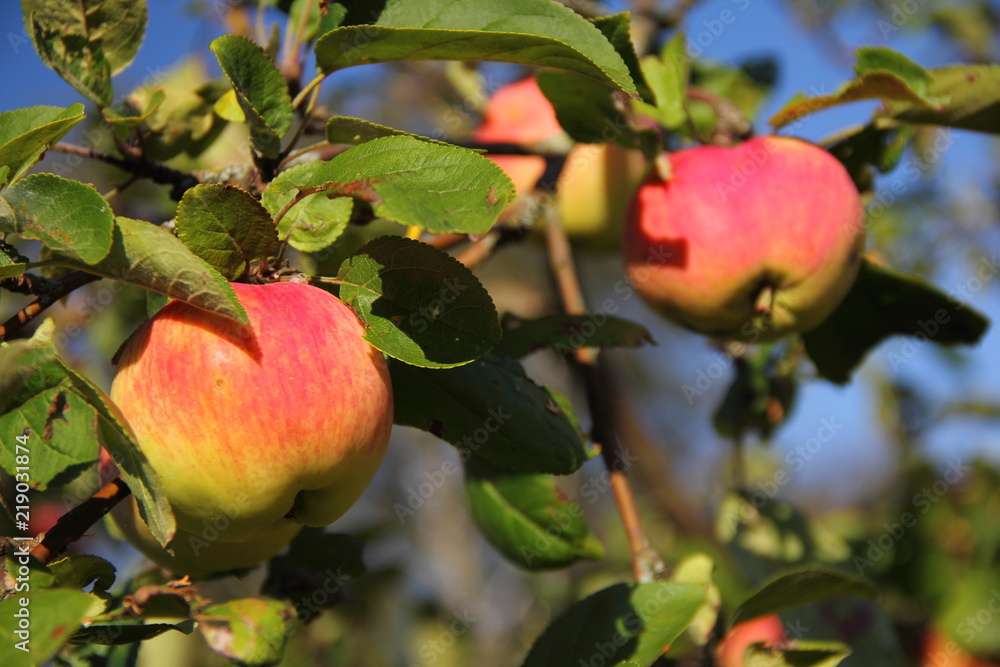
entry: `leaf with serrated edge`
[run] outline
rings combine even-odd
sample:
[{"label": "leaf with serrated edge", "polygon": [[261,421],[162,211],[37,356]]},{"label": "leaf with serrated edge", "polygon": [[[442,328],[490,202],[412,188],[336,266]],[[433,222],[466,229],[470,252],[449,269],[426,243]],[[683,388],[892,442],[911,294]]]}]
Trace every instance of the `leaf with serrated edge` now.
[{"label": "leaf with serrated edge", "polygon": [[236,279],[250,270],[252,262],[266,258],[278,248],[278,237],[269,213],[253,196],[238,187],[221,184],[200,184],[186,191],[178,205],[175,225],[178,237],[191,251],[230,279]]},{"label": "leaf with serrated edge", "polygon": [[[279,239],[286,240],[294,248],[303,252],[318,252],[332,245],[345,231],[352,215],[354,200],[350,197],[328,197],[325,192],[304,197],[288,210],[278,223],[277,231]],[[261,197],[261,203],[273,218],[298,194],[294,186],[309,183],[316,172],[323,166],[324,162],[309,162],[286,169],[270,182]]]},{"label": "leaf with serrated edge", "polygon": [[5,199],[7,207],[0,206],[0,232],[13,233],[42,242],[50,249],[78,260],[88,265],[97,263],[107,256],[112,244],[114,221],[111,207],[92,186],[48,173],[37,173],[22,178],[4,190],[0,199]]},{"label": "leaf with serrated edge", "polygon": [[365,325],[365,339],[385,353],[411,364],[441,368],[465,364],[483,355],[499,342],[501,335],[499,320],[491,297],[473,273],[452,256],[425,243],[403,237],[385,236],[369,242],[342,264],[337,278],[342,281],[340,299],[351,306]]},{"label": "leaf with serrated edge", "polygon": [[49,146],[57,141],[84,118],[83,104],[74,104],[67,108],[40,106],[18,109],[0,113],[0,167],[6,166],[9,170],[6,178],[0,176],[0,186],[9,181],[15,181],[40,159],[41,155]]},{"label": "leaf with serrated edge", "polygon": [[210,45],[222,68],[237,94],[237,100],[243,110],[257,149],[268,158],[277,157],[280,147],[280,140],[291,126],[293,111],[286,81],[261,48],[248,38],[238,35],[228,35],[215,39]]},{"label": "leaf with serrated edge", "polygon": [[340,116],[334,116],[327,120],[325,132],[328,143],[360,144],[375,139],[390,136],[407,136],[428,142],[444,145],[450,145],[445,142],[400,130],[359,118]]},{"label": "leaf with serrated edge", "polygon": [[902,54],[883,47],[863,47],[857,51],[856,79],[846,83],[833,94],[809,98],[801,97],[794,99],[768,121],[773,127],[779,128],[807,115],[838,105],[866,99],[898,100],[926,108],[940,108],[947,100],[931,90],[932,77],[928,72]]},{"label": "leaf with serrated edge", "polygon": [[187,302],[196,307],[228,317],[242,323],[247,323],[247,316],[228,281],[214,269],[191,252],[183,243],[167,230],[147,222],[120,217],[116,221],[113,246],[107,257],[96,265],[84,266],[65,258],[54,259],[51,263],[78,269],[138,286]]},{"label": "leaf with serrated edge", "polygon": [[962,65],[928,70],[932,78],[928,89],[932,95],[949,99],[946,103],[937,107],[929,107],[904,101],[886,100],[885,111],[876,115],[909,123],[942,125],[983,132],[1000,133],[1000,65]]},{"label": "leaf with serrated edge", "polygon": [[562,494],[551,476],[531,473],[518,473],[491,465],[479,456],[471,455],[466,460],[466,496],[473,519],[487,540],[511,562],[529,570],[539,570],[566,566],[583,558],[600,559],[603,555],[603,548],[589,530],[579,505]]},{"label": "leaf with serrated edge", "polygon": [[390,0],[374,25],[352,26],[329,31],[314,45],[318,67],[326,73],[352,65],[401,60],[425,59],[510,62],[575,71],[632,95],[638,94],[625,62],[599,30],[570,9],[548,0],[513,0],[502,3],[455,3],[448,0]]},{"label": "leaf with serrated edge", "polygon": [[645,665],[652,664],[691,623],[705,602],[705,586],[660,581],[640,584],[617,584],[601,590],[574,604],[551,623],[533,645],[521,667],[575,666],[579,663],[588,664],[598,647],[605,650],[606,665],[616,665],[626,659]]},{"label": "leaf with serrated edge", "polygon": [[390,136],[376,139],[354,147],[329,160],[315,174],[310,185],[325,186],[331,194],[351,196],[370,203],[375,215],[407,226],[414,225],[435,233],[458,233],[481,234],[488,230],[508,203],[514,200],[514,187],[508,176],[492,161],[472,151],[458,147],[428,143],[409,136]]},{"label": "leaf with serrated edge", "polygon": [[474,452],[492,464],[514,471],[555,474],[571,474],[596,453],[584,440],[575,417],[568,410],[568,405],[526,376],[520,364],[509,359],[488,355],[472,363],[453,369],[426,369],[391,360],[389,365],[395,396],[394,419],[395,423],[425,430],[463,450]]},{"label": "leaf with serrated edge", "polygon": [[854,596],[877,597],[878,592],[868,580],[852,576],[836,570],[817,568],[813,567],[784,573],[761,587],[736,609],[730,620],[730,626],[769,614],[778,614],[789,609],[834,597],[850,595]]},{"label": "leaf with serrated edge", "polygon": [[[18,341],[0,350],[0,461],[7,470],[12,470],[13,450],[6,447],[29,426],[33,437],[46,441],[46,447],[35,450],[33,461],[33,480],[41,489],[57,474],[69,466],[94,463],[97,459],[99,444],[108,450],[137,501],[151,532],[164,544],[172,538],[175,528],[174,518],[167,502],[156,502],[164,497],[158,479],[135,444],[135,438],[117,407],[100,389],[67,367],[57,355],[52,344],[55,324],[47,319],[30,341]],[[50,412],[52,407],[58,407],[60,412]]]}]

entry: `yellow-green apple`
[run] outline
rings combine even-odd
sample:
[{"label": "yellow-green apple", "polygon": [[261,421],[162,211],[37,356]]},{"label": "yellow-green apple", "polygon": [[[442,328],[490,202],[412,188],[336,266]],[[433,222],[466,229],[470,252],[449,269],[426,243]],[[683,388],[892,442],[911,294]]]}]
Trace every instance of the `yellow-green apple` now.
[{"label": "yellow-green apple", "polygon": [[[303,526],[326,526],[344,513],[367,487],[384,457],[393,418],[392,392],[385,358],[363,339],[363,327],[352,310],[329,293],[298,282],[261,285],[233,284],[236,295],[248,314],[248,326],[178,301],[170,302],[136,332],[122,352],[110,394],[134,432],[137,444],[160,479],[163,491],[177,518],[178,535],[171,544],[176,559],[168,565],[186,568],[205,566],[199,552],[211,561],[208,569],[239,569],[270,558]],[[145,526],[122,527],[143,548]],[[137,523],[119,512],[121,524]]]},{"label": "yellow-green apple", "polygon": [[[639,151],[627,149],[615,143],[599,144],[576,144],[569,152],[556,186],[557,204],[563,226],[571,236],[605,243],[617,241],[630,199],[647,171],[647,162]],[[474,133],[475,140],[484,143],[506,143],[530,146],[565,143],[569,141],[558,122],[555,111],[532,76],[501,87],[491,97],[486,107],[483,123]],[[504,170],[512,180],[518,193],[524,194],[532,191],[546,170],[545,158],[538,156],[504,155],[490,154],[489,158]]]},{"label": "yellow-green apple", "polygon": [[865,240],[863,210],[858,191],[843,166],[825,150],[799,139],[769,136],[753,139],[733,147],[703,146],[666,154],[662,167],[649,175],[632,200],[623,238],[625,263],[630,282],[651,306],[680,325],[713,337],[746,341],[769,340],[816,327],[832,312],[851,288],[858,272]]},{"label": "yellow-green apple", "polygon": [[717,660],[720,667],[743,667],[745,654],[748,647],[757,642],[764,642],[766,647],[782,642],[785,638],[784,627],[779,617],[772,614],[747,621],[736,625],[729,630],[717,648]]}]

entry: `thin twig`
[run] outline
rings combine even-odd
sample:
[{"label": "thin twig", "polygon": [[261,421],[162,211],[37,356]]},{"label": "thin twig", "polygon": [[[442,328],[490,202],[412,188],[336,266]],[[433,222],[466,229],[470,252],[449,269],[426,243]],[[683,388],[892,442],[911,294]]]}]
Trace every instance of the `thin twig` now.
[{"label": "thin twig", "polygon": [[117,477],[90,498],[68,512],[59,519],[55,526],[46,532],[43,539],[30,553],[42,563],[49,563],[66,550],[69,545],[82,537],[91,526],[113,508],[116,504],[130,495],[131,491],[121,477]]},{"label": "thin twig", "polygon": [[492,230],[484,236],[470,244],[468,247],[454,257],[468,268],[473,269],[490,256],[498,246],[502,236],[501,230]]},{"label": "thin twig", "polygon": [[0,340],[6,340],[14,333],[54,303],[76,289],[88,283],[98,280],[100,276],[80,271],[76,271],[61,278],[51,281],[51,288],[47,290],[34,301],[6,321],[0,328]]},{"label": "thin twig", "polygon": [[[625,474],[628,464],[615,434],[609,400],[605,393],[605,371],[599,350],[592,348],[577,348],[575,358],[583,376],[592,419],[592,438],[599,447],[610,478],[611,485],[626,532],[632,556],[633,576],[637,582],[649,582],[662,575],[666,568],[661,558],[650,546],[642,526],[634,495]],[[550,206],[545,229],[551,269],[557,283],[564,311],[568,314],[578,315],[586,313],[586,305],[575,269],[570,243],[556,214]]]},{"label": "thin twig", "polygon": [[80,156],[101,161],[140,177],[148,178],[154,182],[160,184],[173,186],[172,194],[177,200],[188,189],[199,183],[198,179],[194,175],[177,170],[165,165],[141,156],[132,156],[128,158],[117,157],[108,153],[91,148],[74,144],[64,143],[57,143],[52,146],[51,150]]}]

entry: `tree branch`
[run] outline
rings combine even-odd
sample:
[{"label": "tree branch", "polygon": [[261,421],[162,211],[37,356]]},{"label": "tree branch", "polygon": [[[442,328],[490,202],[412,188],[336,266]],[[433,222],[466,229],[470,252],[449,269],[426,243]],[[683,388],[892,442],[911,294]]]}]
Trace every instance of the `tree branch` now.
[{"label": "tree branch", "polygon": [[42,563],[49,563],[66,550],[69,545],[82,537],[91,526],[113,508],[116,504],[130,495],[131,491],[121,477],[117,477],[90,498],[68,512],[59,519],[55,526],[46,532],[42,540],[30,553]]},{"label": "tree branch", "polygon": [[46,281],[46,290],[39,295],[37,299],[10,318],[0,327],[0,340],[6,340],[14,333],[54,303],[81,286],[100,279],[100,276],[80,271],[76,271],[58,279]]},{"label": "tree branch", "polygon": [[179,200],[185,191],[199,183],[198,179],[192,174],[177,170],[137,154],[128,154],[124,157],[118,157],[105,152],[79,145],[66,143],[56,143],[50,149],[59,152],[76,155],[104,162],[137,176],[150,179],[155,183],[172,186],[171,195],[175,200]]},{"label": "tree branch", "polygon": [[[592,439],[600,448],[627,535],[632,556],[633,576],[637,582],[650,582],[662,575],[666,568],[661,558],[650,546],[642,527],[634,495],[625,474],[628,464],[616,436],[610,402],[604,391],[607,372],[598,349],[592,348],[578,348],[575,352],[575,360],[583,376],[592,420]],[[552,207],[550,207],[545,227],[551,269],[557,283],[564,311],[568,314],[578,315],[586,313],[586,305],[573,262],[572,251],[566,234]]]}]

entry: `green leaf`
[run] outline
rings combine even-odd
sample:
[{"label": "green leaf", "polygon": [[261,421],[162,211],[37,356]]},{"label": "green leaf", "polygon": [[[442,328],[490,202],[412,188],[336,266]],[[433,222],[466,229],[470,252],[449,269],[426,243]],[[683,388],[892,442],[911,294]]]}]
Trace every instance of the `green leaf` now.
[{"label": "green leaf", "polygon": [[[346,230],[354,208],[354,200],[350,197],[329,197],[325,192],[306,196],[295,204],[279,221],[277,229],[278,237],[289,242],[292,247],[303,252],[318,252],[332,245]],[[309,184],[318,170],[323,167],[324,162],[310,162],[285,169],[269,183],[261,198],[261,203],[273,218],[298,194],[293,186]]]},{"label": "green leaf", "polygon": [[474,274],[456,259],[432,246],[403,237],[385,236],[369,242],[342,264],[338,276],[343,282],[339,298],[352,307],[365,325],[365,339],[380,350],[407,363],[429,367],[444,368],[467,363],[483,355],[499,342],[501,333],[498,317],[491,298]]},{"label": "green leaf", "polygon": [[147,18],[147,8],[144,0],[21,0],[27,30],[42,60],[81,93],[101,106],[110,104],[112,96],[110,78],[121,71],[131,63],[143,39]]},{"label": "green leaf", "polygon": [[625,64],[636,87],[640,100],[652,101],[652,94],[644,78],[632,38],[631,15],[628,11],[616,14],[596,17],[588,20],[599,30],[612,45]]},{"label": "green leaf", "polygon": [[706,645],[714,631],[718,619],[721,602],[721,593],[718,586],[714,583],[712,577],[715,564],[711,557],[703,553],[693,553],[682,560],[675,568],[670,580],[680,584],[698,584],[704,586],[706,591],[705,602],[688,628],[688,633],[694,643],[698,646]]},{"label": "green leaf", "polygon": [[614,141],[630,146],[635,145],[631,140],[633,135],[626,119],[614,102],[611,91],[606,85],[574,73],[561,71],[541,70],[535,75],[540,88],[553,107],[559,123],[570,137],[576,141],[587,143],[602,143]]},{"label": "green leaf", "polygon": [[15,247],[0,240],[0,280],[25,273],[30,267],[29,260],[18,252]]},{"label": "green leaf", "polygon": [[254,261],[265,259],[277,250],[278,237],[269,212],[249,193],[237,187],[223,184],[199,184],[185,192],[177,208],[176,221],[177,234],[186,247],[229,279],[235,279],[248,273]]},{"label": "green leaf", "polygon": [[[72,631],[79,627],[91,605],[93,598],[88,594],[78,590],[58,589],[35,590],[13,594],[0,602],[0,665],[42,665],[48,662],[62,646],[70,640]],[[24,618],[23,613],[27,613],[28,631],[19,627],[19,621]]]},{"label": "green leaf", "polygon": [[521,365],[512,360],[488,355],[480,360],[458,368],[439,370],[425,369],[390,360],[390,368],[395,398],[395,423],[425,430],[463,450],[475,453],[495,465],[514,471],[569,475],[597,452],[587,446],[575,418],[557,395],[527,378]]},{"label": "green leaf", "polygon": [[539,349],[550,347],[564,355],[582,347],[616,347],[637,348],[647,344],[656,344],[648,330],[643,326],[630,321],[598,312],[582,315],[555,315],[529,320],[523,320],[507,314],[503,319],[503,338],[493,351],[497,355],[519,358]]},{"label": "green leaf", "polygon": [[407,136],[391,136],[372,140],[350,149],[328,161],[315,174],[310,185],[325,186],[330,194],[351,196],[370,203],[375,215],[407,226],[415,225],[434,233],[458,233],[481,234],[488,230],[508,203],[515,198],[514,187],[509,178],[495,163],[473,151],[453,146],[432,144]]},{"label": "green leaf", "polygon": [[143,111],[127,109],[127,112],[132,115],[123,115],[111,109],[103,109],[102,114],[105,121],[113,126],[117,129],[124,131],[130,130],[148,121],[152,114],[156,112],[164,101],[166,97],[163,90],[156,90],[149,98]]},{"label": "green leaf", "polygon": [[[41,241],[50,249],[88,264],[95,264],[107,256],[112,244],[114,217],[110,206],[92,186],[47,173],[38,173],[24,177],[4,190],[0,198],[0,233],[15,233],[27,238]],[[2,207],[4,199],[9,208]]]},{"label": "green leaf", "polygon": [[655,105],[639,104],[638,108],[669,130],[678,130],[688,121],[687,94],[690,74],[686,38],[683,32],[678,31],[664,47],[659,57],[654,55],[647,56],[641,61],[642,70],[655,99]]},{"label": "green leaf", "polygon": [[[997,606],[995,601],[1000,595],[1000,574],[988,564],[980,564],[962,568],[960,579],[949,581],[943,592],[941,599],[935,621],[939,628],[954,628],[953,637],[959,645],[971,653],[982,655],[992,655],[1000,651],[1000,619],[993,613],[987,618],[984,614],[976,615],[983,609],[987,609]],[[967,631],[974,628],[975,632]]]},{"label": "green leaf", "polygon": [[983,132],[1000,133],[1000,65],[963,65],[929,70],[930,75],[929,94],[935,98],[946,99],[946,103],[930,106],[897,99],[886,100],[885,111],[877,115],[909,123],[942,125]]},{"label": "green leaf", "polygon": [[511,0],[501,3],[455,3],[448,0],[389,0],[375,25],[341,27],[328,33],[316,42],[315,49],[318,68],[327,73],[353,65],[404,60],[451,60],[508,62],[573,71],[635,96],[637,91],[624,61],[600,30],[570,9],[548,0]]},{"label": "green leaf", "polygon": [[359,118],[340,116],[334,116],[328,119],[326,126],[326,138],[329,143],[360,144],[379,138],[391,136],[406,136],[430,143],[449,146],[449,144],[427,137],[410,133]]},{"label": "green leaf", "polygon": [[71,129],[84,118],[83,105],[78,103],[64,109],[56,107],[40,106],[18,109],[0,113],[0,167],[8,167],[7,178],[0,177],[0,187],[9,181],[15,181],[36,163],[46,149],[61,138]]},{"label": "green leaf", "polygon": [[881,99],[887,102],[894,101],[903,102],[926,109],[941,109],[948,99],[932,89],[932,74],[896,51],[881,47],[864,47],[857,50],[856,79],[843,85],[833,94],[809,98],[799,97],[794,99],[768,121],[773,127],[779,128],[805,116],[830,107],[865,99]]},{"label": "green leaf", "polygon": [[765,647],[760,643],[754,644],[748,647],[744,662],[749,667],[836,667],[852,653],[851,647],[839,641],[825,641],[793,640],[788,646],[774,647]]},{"label": "green leaf", "polygon": [[85,266],[65,258],[55,258],[51,263],[84,270],[94,274],[132,284],[187,302],[201,309],[219,314],[242,323],[248,322],[245,311],[239,303],[231,286],[222,275],[191,252],[183,243],[167,230],[147,222],[120,217],[116,221],[112,248],[105,259],[93,266]]},{"label": "green leaf", "polygon": [[71,641],[75,644],[120,645],[130,644],[154,638],[172,630],[178,631],[184,634],[190,634],[195,628],[195,621],[190,619],[175,624],[163,623],[146,623],[142,620],[119,619],[112,622],[103,622],[95,623],[74,633]]},{"label": "green leaf", "polygon": [[49,570],[54,574],[59,586],[69,588],[85,588],[93,584],[92,593],[106,593],[114,583],[116,578],[116,571],[113,565],[106,560],[97,556],[85,554],[64,557],[48,565]]},{"label": "green leaf", "polygon": [[[939,344],[973,344],[979,341],[989,326],[989,320],[974,309],[919,278],[865,261],[854,285],[842,303],[821,325],[803,335],[807,352],[821,375],[835,383],[847,383],[853,370],[858,365],[870,349],[889,336],[899,334],[915,337],[919,346],[929,341]],[[894,368],[908,360],[890,353],[889,360]],[[996,260],[990,260],[983,266],[994,276],[997,272]]]},{"label": "green leaf", "polygon": [[738,358],[734,360],[735,375],[718,409],[713,416],[713,425],[719,434],[728,438],[736,438],[754,432],[766,440],[782,425],[794,406],[797,389],[797,380],[792,368],[784,369],[773,363],[770,349],[762,348],[748,358]]},{"label": "green leaf", "polygon": [[777,614],[796,607],[835,597],[846,596],[859,596],[875,598],[879,595],[872,583],[865,579],[849,575],[836,570],[811,567],[786,572],[763,586],[754,593],[735,610],[730,620],[730,626],[769,614]]},{"label": "green leaf", "polygon": [[207,607],[199,616],[199,628],[211,648],[217,653],[241,664],[254,665],[276,664],[283,656],[285,643],[290,633],[295,614],[294,608],[283,602],[259,598],[243,598]]},{"label": "green leaf", "polygon": [[18,341],[0,348],[0,465],[9,472],[14,472],[17,437],[30,427],[31,475],[33,488],[43,489],[58,475],[69,468],[86,469],[98,460],[99,445],[108,450],[140,506],[152,533],[164,543],[172,537],[175,527],[173,516],[160,489],[158,478],[134,443],[134,436],[118,409],[102,391],[66,366],[56,353],[52,343],[54,324],[48,319],[29,341]]},{"label": "green leaf", "polygon": [[692,622],[705,601],[705,586],[695,584],[682,584],[662,582],[639,584],[617,584],[604,589],[574,604],[553,622],[534,643],[521,667],[577,667],[581,664],[589,664],[596,653],[606,658],[605,665],[616,665],[625,660],[631,660],[643,665],[651,664],[671,645]]},{"label": "green leaf", "polygon": [[843,164],[860,192],[864,193],[874,190],[874,176],[872,172],[872,166],[880,173],[887,173],[895,168],[917,130],[915,126],[904,125],[896,128],[880,129],[872,123],[850,133],[828,147],[828,151]]},{"label": "green leaf", "polygon": [[551,476],[529,473],[519,473],[492,465],[479,456],[471,455],[465,462],[466,474],[465,487],[472,518],[489,542],[510,561],[528,570],[541,570],[566,566],[582,558],[599,559],[604,555],[603,547],[588,529],[581,506],[564,496]]},{"label": "green leaf", "polygon": [[248,38],[238,35],[227,35],[216,39],[210,45],[227,77],[236,92],[238,101],[246,116],[256,150],[267,158],[276,158],[280,150],[280,140],[291,126],[293,110],[286,81],[261,48]]}]

